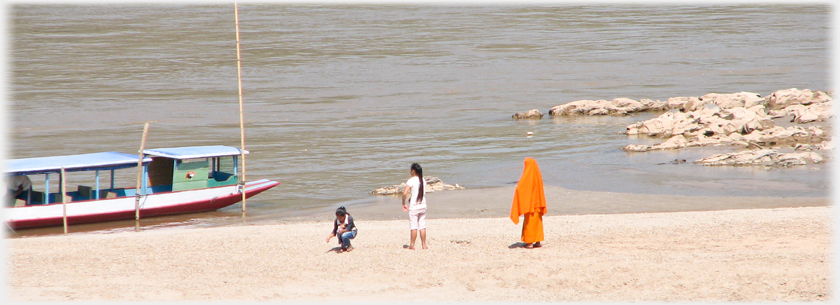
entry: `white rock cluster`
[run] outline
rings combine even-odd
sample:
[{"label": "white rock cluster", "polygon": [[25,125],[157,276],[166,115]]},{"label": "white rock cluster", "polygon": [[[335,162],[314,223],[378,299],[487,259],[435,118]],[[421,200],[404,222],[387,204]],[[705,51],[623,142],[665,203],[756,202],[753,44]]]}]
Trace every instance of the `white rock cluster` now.
[{"label": "white rock cluster", "polygon": [[630,98],[616,98],[610,101],[604,100],[582,100],[570,102],[565,104],[552,107],[549,111],[549,115],[625,115],[636,112],[649,111],[659,111],[669,109],[666,102],[656,101],[648,99],[642,99],[638,101],[631,99]]},{"label": "white rock cluster", "polygon": [[790,144],[791,146],[802,145],[811,145],[807,143],[816,143],[828,140],[830,137],[820,128],[813,126],[805,128],[798,126],[793,126],[786,128],[776,126],[772,128],[764,130],[755,130],[745,135],[735,132],[725,135],[720,134],[708,136],[702,133],[687,136],[683,134],[679,134],[672,136],[664,142],[652,145],[627,145],[621,149],[631,152],[641,152],[657,150],[676,149],[701,146],[714,145],[718,146],[723,145],[739,145],[747,148],[751,146],[761,148],[768,146],[774,146],[784,144]]},{"label": "white rock cluster", "polygon": [[[723,109],[730,109],[739,107],[748,108],[759,105],[765,106],[773,117],[792,115],[805,118],[801,121],[805,122],[811,119],[818,120],[828,118],[819,116],[830,108],[831,97],[827,93],[820,91],[801,90],[794,88],[776,91],[765,98],[756,93],[748,92],[742,92],[726,94],[711,93],[698,97],[671,97],[666,101],[643,99],[637,101],[626,97],[616,98],[612,100],[579,100],[552,107],[548,113],[553,116],[558,115],[626,115],[631,113],[649,111],[678,110],[684,112],[689,112],[701,109],[706,105],[714,104]],[[798,106],[785,111],[779,111],[790,106]]]},{"label": "white rock cluster", "polygon": [[625,133],[629,135],[642,134],[660,137],[669,137],[673,135],[684,134],[688,136],[693,136],[697,134],[704,134],[708,136],[716,134],[722,134],[727,135],[735,132],[747,134],[754,130],[761,130],[775,126],[772,120],[765,112],[764,107],[760,105],[749,108],[740,107],[729,109],[724,109],[714,104],[707,104],[702,109],[689,112],[684,112],[673,110],[667,112],[656,118],[632,124],[627,126]]},{"label": "white rock cluster", "polygon": [[[675,108],[656,118],[628,125],[625,132],[629,135],[642,134],[652,136],[668,138],[665,142],[653,145],[627,145],[624,150],[633,152],[710,145],[736,145],[761,147],[765,145],[794,144],[798,142],[818,143],[830,137],[819,127],[811,126],[806,128],[795,126],[784,128],[775,125],[772,119],[793,115],[792,123],[806,123],[826,120],[834,115],[831,110],[832,100],[827,94],[820,91],[800,90],[794,88],[778,91],[763,99],[756,94],[743,92],[730,94],[708,94],[698,98],[673,98],[669,100]],[[770,106],[775,110],[767,110]]]},{"label": "white rock cluster", "polygon": [[[430,176],[425,176],[424,179],[427,185],[425,191],[428,193],[437,191],[452,190],[462,190],[467,189],[459,184],[447,184],[441,181],[438,177]],[[406,186],[405,182],[401,183],[402,184],[378,188],[370,192],[370,194],[375,195],[401,195]]]},{"label": "white rock cluster", "polygon": [[[815,151],[829,150],[833,148],[830,135],[818,126],[792,126],[785,128],[775,124],[774,119],[791,117],[790,122],[798,124],[827,121],[834,116],[832,109],[833,100],[828,92],[791,88],[776,91],[765,97],[753,92],[741,92],[725,94],[711,93],[698,97],[683,96],[670,98],[665,101],[645,99],[635,100],[624,97],[607,100],[579,100],[552,107],[548,113],[552,116],[591,115],[624,115],[646,111],[667,111],[658,117],[628,125],[624,133],[628,135],[645,135],[668,139],[661,143],[650,145],[627,145],[621,149],[630,152],[640,152],[712,145],[734,145],[757,150],[718,155],[694,161],[706,165],[749,165],[788,166],[824,162],[824,157]],[[539,119],[544,115],[537,108],[526,112],[514,114],[513,118]],[[781,153],[771,148],[775,146],[795,147],[795,153]]]}]

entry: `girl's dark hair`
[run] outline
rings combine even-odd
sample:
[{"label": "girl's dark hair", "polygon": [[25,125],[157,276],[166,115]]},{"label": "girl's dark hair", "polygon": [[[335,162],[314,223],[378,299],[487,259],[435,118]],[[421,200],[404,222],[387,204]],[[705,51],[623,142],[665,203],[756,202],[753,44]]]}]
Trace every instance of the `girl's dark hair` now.
[{"label": "girl's dark hair", "polygon": [[336,210],[336,216],[343,216],[347,214],[346,208],[342,206]]},{"label": "girl's dark hair", "polygon": [[417,163],[412,163],[411,166],[411,170],[412,170],[416,173],[419,178],[419,187],[418,194],[416,202],[419,204],[421,202],[424,197],[424,183],[422,171],[422,167]]}]

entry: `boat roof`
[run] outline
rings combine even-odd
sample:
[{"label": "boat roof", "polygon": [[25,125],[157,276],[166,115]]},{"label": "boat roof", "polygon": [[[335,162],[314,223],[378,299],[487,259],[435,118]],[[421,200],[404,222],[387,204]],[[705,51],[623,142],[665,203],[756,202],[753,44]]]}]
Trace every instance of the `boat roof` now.
[{"label": "boat roof", "polygon": [[[183,160],[188,159],[203,158],[241,155],[241,150],[235,147],[216,145],[218,146],[201,146],[185,147],[169,148],[147,149],[142,152],[147,155]],[[247,149],[244,153],[248,154]]]},{"label": "boat roof", "polygon": [[[10,159],[5,162],[5,174],[37,174],[53,172],[59,172],[62,167],[67,171],[85,171],[103,169],[116,169],[132,167],[136,167],[140,156],[116,152],[111,152],[105,152],[73,155],[42,157],[18,159]],[[143,161],[145,163],[152,162],[151,158],[145,157]]]}]

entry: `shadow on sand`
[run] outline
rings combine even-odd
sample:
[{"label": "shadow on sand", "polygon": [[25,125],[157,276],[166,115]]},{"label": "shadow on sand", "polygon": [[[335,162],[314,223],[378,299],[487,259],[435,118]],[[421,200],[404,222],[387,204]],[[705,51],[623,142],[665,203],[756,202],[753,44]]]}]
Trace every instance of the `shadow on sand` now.
[{"label": "shadow on sand", "polygon": [[510,245],[508,248],[512,249],[519,248],[525,248],[525,246],[529,244],[522,242],[517,242],[515,243]]},{"label": "shadow on sand", "polygon": [[510,249],[520,248],[527,249],[541,248],[543,246],[541,242],[535,243],[536,244],[532,247],[526,247],[530,244],[522,242],[518,242],[511,245],[507,247]]}]

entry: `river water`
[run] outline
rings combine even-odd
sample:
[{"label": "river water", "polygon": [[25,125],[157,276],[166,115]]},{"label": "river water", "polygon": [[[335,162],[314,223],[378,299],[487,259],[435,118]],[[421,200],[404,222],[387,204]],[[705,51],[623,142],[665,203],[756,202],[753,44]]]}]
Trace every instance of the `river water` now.
[{"label": "river water", "polygon": [[[703,167],[690,162],[714,153],[733,151],[732,147],[627,154],[619,148],[629,144],[653,143],[661,140],[629,137],[620,133],[627,125],[659,115],[653,112],[623,117],[563,117],[516,121],[510,115],[536,107],[545,113],[553,106],[581,99],[643,98],[664,100],[670,97],[746,91],[765,95],[786,88],[829,90],[831,8],[826,5],[566,5],[323,5],[247,4],[239,7],[242,76],[248,179],[269,178],[283,184],[248,201],[249,214],[273,218],[304,208],[375,201],[368,191],[407,180],[409,164],[418,161],[426,174],[473,189],[510,185],[519,178],[525,156],[538,160],[546,184],[584,190],[660,194],[728,196],[828,196],[830,189],[829,165],[814,165],[785,169]],[[240,146],[234,5],[110,5],[9,5],[8,13],[7,158],[19,158],[110,151],[133,153],[139,148],[144,121],[152,121],[146,147],[218,145]],[[172,218],[173,223],[190,223],[240,211],[237,204],[216,212]],[[688,159],[687,164],[666,164],[673,159]]]}]

